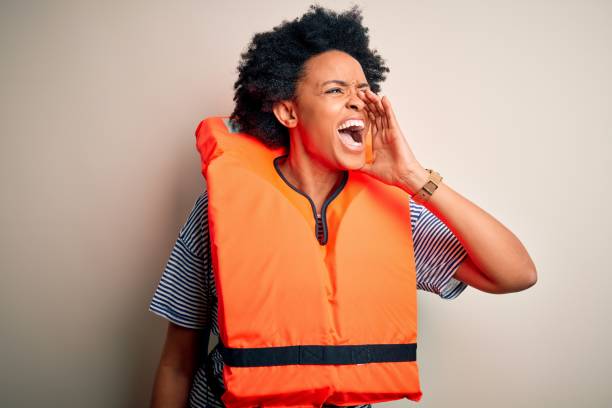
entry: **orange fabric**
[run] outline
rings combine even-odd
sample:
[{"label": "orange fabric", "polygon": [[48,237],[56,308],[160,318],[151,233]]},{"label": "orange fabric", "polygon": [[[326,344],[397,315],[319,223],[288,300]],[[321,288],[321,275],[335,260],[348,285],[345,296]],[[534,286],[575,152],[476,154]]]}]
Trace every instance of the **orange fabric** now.
[{"label": "orange fabric", "polygon": [[[212,117],[202,121],[196,132],[196,145],[202,157],[202,172],[207,182],[212,261],[218,297],[218,320],[221,340],[226,347],[244,348],[307,345],[401,344],[417,342],[417,324],[416,277],[410,219],[409,195],[398,188],[386,185],[358,171],[350,171],[347,183],[326,209],[328,241],[322,246],[315,237],[315,219],[310,202],[281,179],[273,164],[273,159],[285,153],[283,149],[270,150],[252,136],[228,130],[226,117]],[[418,402],[421,398],[417,361],[340,365],[302,364],[260,367],[240,367],[224,366],[223,377],[226,389],[221,400],[229,407],[282,406],[320,407],[324,404],[346,406],[395,400],[405,398]]]}]

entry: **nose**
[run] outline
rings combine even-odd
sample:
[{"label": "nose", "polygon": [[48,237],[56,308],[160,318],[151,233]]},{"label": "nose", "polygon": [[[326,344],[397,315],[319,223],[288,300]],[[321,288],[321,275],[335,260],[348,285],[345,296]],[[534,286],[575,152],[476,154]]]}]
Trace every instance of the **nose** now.
[{"label": "nose", "polygon": [[356,90],[353,92],[351,92],[349,97],[347,100],[347,106],[348,108],[353,110],[360,111],[364,109],[365,105],[364,101],[359,97],[358,92],[363,92],[360,90]]}]

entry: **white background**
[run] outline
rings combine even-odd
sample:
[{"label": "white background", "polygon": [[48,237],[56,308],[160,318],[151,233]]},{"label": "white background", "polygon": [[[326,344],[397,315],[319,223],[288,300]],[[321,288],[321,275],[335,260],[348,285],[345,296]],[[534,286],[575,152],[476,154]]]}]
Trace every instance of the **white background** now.
[{"label": "white background", "polygon": [[[204,185],[193,130],[204,116],[230,114],[238,59],[253,35],[306,12],[309,1],[232,2],[174,1],[3,1],[0,7],[0,129],[1,225],[0,260],[0,406],[5,407],[146,407],[165,331],[165,321],[147,312],[148,303],[182,224]],[[392,68],[382,91],[390,97],[412,149],[422,165],[439,170],[448,185],[499,219],[521,239],[537,265],[539,282],[527,291],[495,296],[470,288],[450,302],[425,292],[419,292],[419,360],[423,393],[420,407],[604,407],[612,398],[610,386],[610,252],[611,203],[610,182],[612,67],[612,3],[604,1],[468,1],[363,1],[364,24],[370,28],[371,41]],[[325,1],[321,4],[341,11],[351,4],[343,1]],[[405,400],[388,405],[409,407],[415,403]]]}]

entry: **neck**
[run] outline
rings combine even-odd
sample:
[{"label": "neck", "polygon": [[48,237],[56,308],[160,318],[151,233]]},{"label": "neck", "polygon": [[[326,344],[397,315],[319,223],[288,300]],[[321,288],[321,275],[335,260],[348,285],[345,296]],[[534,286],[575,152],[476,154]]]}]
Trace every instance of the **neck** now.
[{"label": "neck", "polygon": [[305,150],[301,144],[294,143],[293,138],[288,157],[279,162],[279,167],[285,178],[294,186],[309,196],[313,201],[319,214],[323,203],[328,196],[333,192],[342,178],[343,172],[339,170],[335,170],[312,158]]}]

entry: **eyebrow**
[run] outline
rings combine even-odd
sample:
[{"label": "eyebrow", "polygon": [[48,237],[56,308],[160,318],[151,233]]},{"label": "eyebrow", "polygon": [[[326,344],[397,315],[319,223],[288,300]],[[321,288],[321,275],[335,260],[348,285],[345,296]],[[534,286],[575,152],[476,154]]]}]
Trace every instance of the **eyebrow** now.
[{"label": "eyebrow", "polygon": [[[348,86],[350,85],[346,82],[341,80],[333,79],[335,80],[330,80],[323,82],[321,86],[323,86],[330,83],[334,83],[339,84],[343,86]],[[364,82],[359,84],[358,87],[359,88],[369,87],[369,84]]]}]

